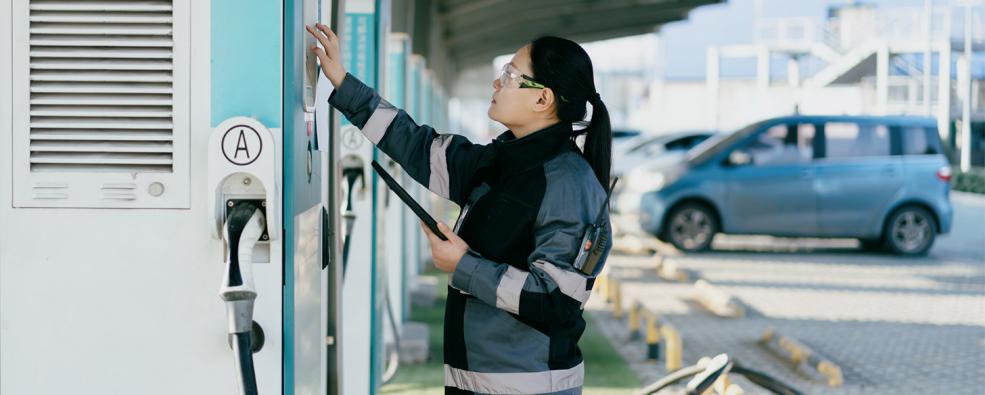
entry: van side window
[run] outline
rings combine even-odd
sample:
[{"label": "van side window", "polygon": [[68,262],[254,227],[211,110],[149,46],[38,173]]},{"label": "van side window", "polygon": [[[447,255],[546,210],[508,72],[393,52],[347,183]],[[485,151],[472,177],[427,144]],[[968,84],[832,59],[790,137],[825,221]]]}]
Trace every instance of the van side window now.
[{"label": "van side window", "polygon": [[748,143],[742,150],[750,155],[753,165],[778,165],[804,163],[810,162],[813,157],[813,140],[815,132],[813,124],[802,124],[798,125],[788,124],[783,124],[774,126],[759,134],[757,138]]},{"label": "van side window", "polygon": [[890,156],[890,135],[888,127],[881,125],[861,125],[854,123],[832,122],[826,123],[824,129],[826,153],[826,158],[844,158]]},{"label": "van side window", "polygon": [[922,127],[913,126],[902,128],[903,155],[929,155],[942,153],[940,149],[939,137],[936,134],[936,130]]}]

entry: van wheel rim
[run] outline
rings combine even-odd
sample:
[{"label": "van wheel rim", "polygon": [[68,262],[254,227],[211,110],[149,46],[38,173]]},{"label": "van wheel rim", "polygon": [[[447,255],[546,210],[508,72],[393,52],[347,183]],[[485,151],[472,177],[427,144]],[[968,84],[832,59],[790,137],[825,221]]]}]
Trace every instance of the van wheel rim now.
[{"label": "van wheel rim", "polygon": [[700,210],[692,209],[687,209],[678,213],[674,218],[671,224],[671,233],[673,240],[686,249],[691,249],[696,248],[706,243],[711,236],[712,229],[711,220],[705,213]]},{"label": "van wheel rim", "polygon": [[924,216],[912,211],[908,211],[898,217],[895,222],[893,228],[893,240],[900,249],[907,252],[917,251],[923,247],[929,238],[932,230],[928,219]]}]

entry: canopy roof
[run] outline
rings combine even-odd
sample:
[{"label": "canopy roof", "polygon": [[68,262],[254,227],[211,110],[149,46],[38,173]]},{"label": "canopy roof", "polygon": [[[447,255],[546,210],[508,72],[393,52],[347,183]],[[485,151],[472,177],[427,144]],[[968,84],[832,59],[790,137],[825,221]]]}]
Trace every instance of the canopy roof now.
[{"label": "canopy roof", "polygon": [[487,62],[495,56],[512,52],[532,39],[542,35],[557,35],[581,42],[601,40],[646,33],[656,30],[662,24],[685,19],[689,11],[699,6],[723,2],[725,0],[437,0],[437,10],[442,37],[449,57],[461,68]]}]

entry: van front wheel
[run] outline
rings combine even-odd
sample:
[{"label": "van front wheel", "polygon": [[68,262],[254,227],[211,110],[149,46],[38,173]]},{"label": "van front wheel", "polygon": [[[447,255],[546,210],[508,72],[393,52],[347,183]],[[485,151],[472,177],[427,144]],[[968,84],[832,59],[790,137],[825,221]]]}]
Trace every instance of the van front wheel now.
[{"label": "van front wheel", "polygon": [[718,231],[718,225],[711,210],[705,205],[693,203],[688,203],[677,208],[670,214],[665,235],[668,240],[678,249],[685,252],[695,252],[707,250],[710,246],[715,235]]}]

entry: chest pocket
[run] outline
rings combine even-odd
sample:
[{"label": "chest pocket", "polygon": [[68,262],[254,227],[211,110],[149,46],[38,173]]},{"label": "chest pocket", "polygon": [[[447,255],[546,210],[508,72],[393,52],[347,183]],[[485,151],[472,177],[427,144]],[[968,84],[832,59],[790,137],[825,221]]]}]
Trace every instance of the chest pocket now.
[{"label": "chest pocket", "polygon": [[476,202],[492,189],[487,183],[483,183],[474,189],[473,189],[465,205],[460,212],[453,229],[454,233],[460,233],[461,229],[476,203]]},{"label": "chest pocket", "polygon": [[[526,257],[533,245],[531,229],[535,214],[533,205],[504,194],[496,197],[490,206],[481,226],[486,239],[492,242],[490,246],[505,258],[511,258],[508,262],[525,263]],[[509,256],[514,252],[521,254],[516,257]]]}]

